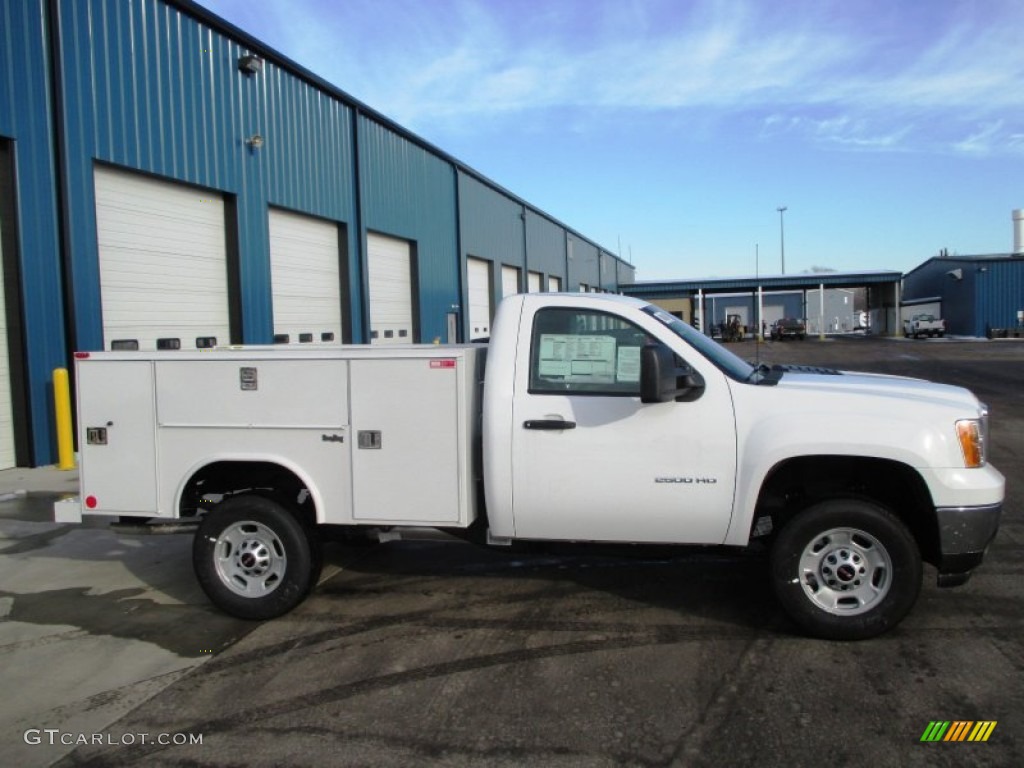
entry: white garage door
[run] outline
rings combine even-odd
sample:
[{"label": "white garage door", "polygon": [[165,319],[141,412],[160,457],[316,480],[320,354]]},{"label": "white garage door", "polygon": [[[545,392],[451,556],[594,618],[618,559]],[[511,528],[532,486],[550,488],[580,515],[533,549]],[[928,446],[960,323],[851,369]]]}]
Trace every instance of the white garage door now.
[{"label": "white garage door", "polygon": [[528,292],[541,292],[542,278],[541,273],[529,271],[528,274]]},{"label": "white garage door", "polygon": [[214,339],[221,345],[230,343],[224,201],[221,196],[205,190],[99,166],[95,172],[96,209],[104,337],[106,349],[115,341],[137,341],[139,349],[156,349],[158,339],[179,339],[182,350],[197,348],[197,339]]},{"label": "white garage door", "polygon": [[785,310],[784,305],[773,305],[765,304],[763,308],[763,315],[764,321],[767,325],[767,329],[770,330],[771,326],[777,321],[783,319]]},{"label": "white garage door", "polygon": [[414,343],[411,246],[408,241],[371,233],[367,237],[371,338],[372,344],[391,344]]},{"label": "white garage door", "polygon": [[2,237],[0,237],[0,469],[7,469],[15,466],[15,456],[13,428],[12,390],[11,385],[8,346],[8,331],[6,319],[6,306],[2,268],[3,264]]},{"label": "white garage door", "polygon": [[556,292],[556,293],[561,291],[561,278],[557,277],[548,277],[548,292]]},{"label": "white garage door", "polygon": [[467,258],[470,332],[469,340],[489,337],[490,333],[491,311],[491,266],[490,262],[474,258]]},{"label": "white garage door", "polygon": [[520,271],[517,267],[502,266],[502,298],[520,293],[519,281]]},{"label": "white garage door", "polygon": [[290,343],[321,342],[342,343],[343,318],[340,275],[339,231],[336,224],[311,217],[273,208],[269,214],[271,277],[275,337],[287,336]]}]

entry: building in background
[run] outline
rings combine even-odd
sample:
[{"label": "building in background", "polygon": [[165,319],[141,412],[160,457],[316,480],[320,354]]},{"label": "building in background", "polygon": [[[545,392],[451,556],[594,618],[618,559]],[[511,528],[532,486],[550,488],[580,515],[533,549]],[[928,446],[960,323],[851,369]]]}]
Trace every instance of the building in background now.
[{"label": "building in background", "polygon": [[657,304],[710,335],[731,316],[739,316],[741,324],[753,332],[763,323],[766,332],[774,322],[785,317],[802,319],[806,322],[808,333],[844,333],[862,328],[869,315],[873,331],[883,335],[895,335],[899,330],[896,320],[899,304],[902,273],[895,271],[867,271],[846,273],[830,272],[805,274],[670,280],[637,282],[623,287],[622,292]]},{"label": "building in background", "polygon": [[1024,326],[1024,254],[1011,255],[943,256],[931,258],[907,274],[904,280],[903,317],[929,312],[946,320],[947,334],[980,337],[992,334],[993,329],[1019,334]]},{"label": "building in background", "polygon": [[921,264],[905,276],[903,287],[903,318],[918,314],[932,314],[945,320],[947,334],[973,336],[1024,336],[1024,208],[1011,211],[1013,226],[1013,251],[1007,254],[964,256],[950,255],[945,251]]},{"label": "building in background", "polygon": [[488,335],[495,305],[508,292],[553,290],[616,291],[634,279],[631,265],[190,0],[0,0],[0,418],[0,468],[50,463],[54,457],[51,371],[68,365],[70,352],[106,349],[192,349],[229,343],[397,343],[465,340]]}]

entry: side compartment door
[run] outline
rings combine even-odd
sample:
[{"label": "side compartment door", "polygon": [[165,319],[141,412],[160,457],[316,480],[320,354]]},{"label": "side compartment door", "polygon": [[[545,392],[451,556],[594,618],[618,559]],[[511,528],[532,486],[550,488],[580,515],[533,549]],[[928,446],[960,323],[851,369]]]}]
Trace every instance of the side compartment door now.
[{"label": "side compartment door", "polygon": [[155,436],[156,428],[152,364],[148,361],[83,361],[77,365],[79,432],[82,498],[94,497],[97,506],[89,512],[110,514],[127,513],[143,513],[158,514]]},{"label": "side compartment door", "polygon": [[522,320],[521,336],[529,334],[529,344],[521,343],[517,361],[512,419],[513,503],[516,538],[636,542],[719,543],[724,540],[732,511],[736,455],[735,423],[731,395],[724,375],[700,357],[706,388],[693,402],[640,403],[640,350],[645,344],[660,341],[648,331],[617,316],[593,309],[547,307]]}]

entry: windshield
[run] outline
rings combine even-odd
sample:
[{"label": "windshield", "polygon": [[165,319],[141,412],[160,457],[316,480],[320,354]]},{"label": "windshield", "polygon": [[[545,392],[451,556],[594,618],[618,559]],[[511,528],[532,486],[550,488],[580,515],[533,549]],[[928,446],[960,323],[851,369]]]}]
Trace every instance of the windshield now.
[{"label": "windshield", "polygon": [[663,324],[730,377],[741,382],[756,382],[755,368],[730,351],[684,322],[658,307],[647,305],[642,309]]}]

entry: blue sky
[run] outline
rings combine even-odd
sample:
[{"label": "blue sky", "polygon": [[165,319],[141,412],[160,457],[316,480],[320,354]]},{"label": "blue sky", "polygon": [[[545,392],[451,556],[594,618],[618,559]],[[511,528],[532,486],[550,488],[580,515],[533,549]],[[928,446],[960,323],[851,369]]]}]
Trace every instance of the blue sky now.
[{"label": "blue sky", "polygon": [[909,270],[944,248],[959,254],[1006,253],[1012,250],[1011,209],[1024,207],[1024,4],[1018,0],[776,0],[286,0],[201,0],[201,4],[610,250],[634,262],[639,280],[754,274],[756,250],[762,275],[780,273],[779,206],[784,206],[786,273],[813,268]]}]

